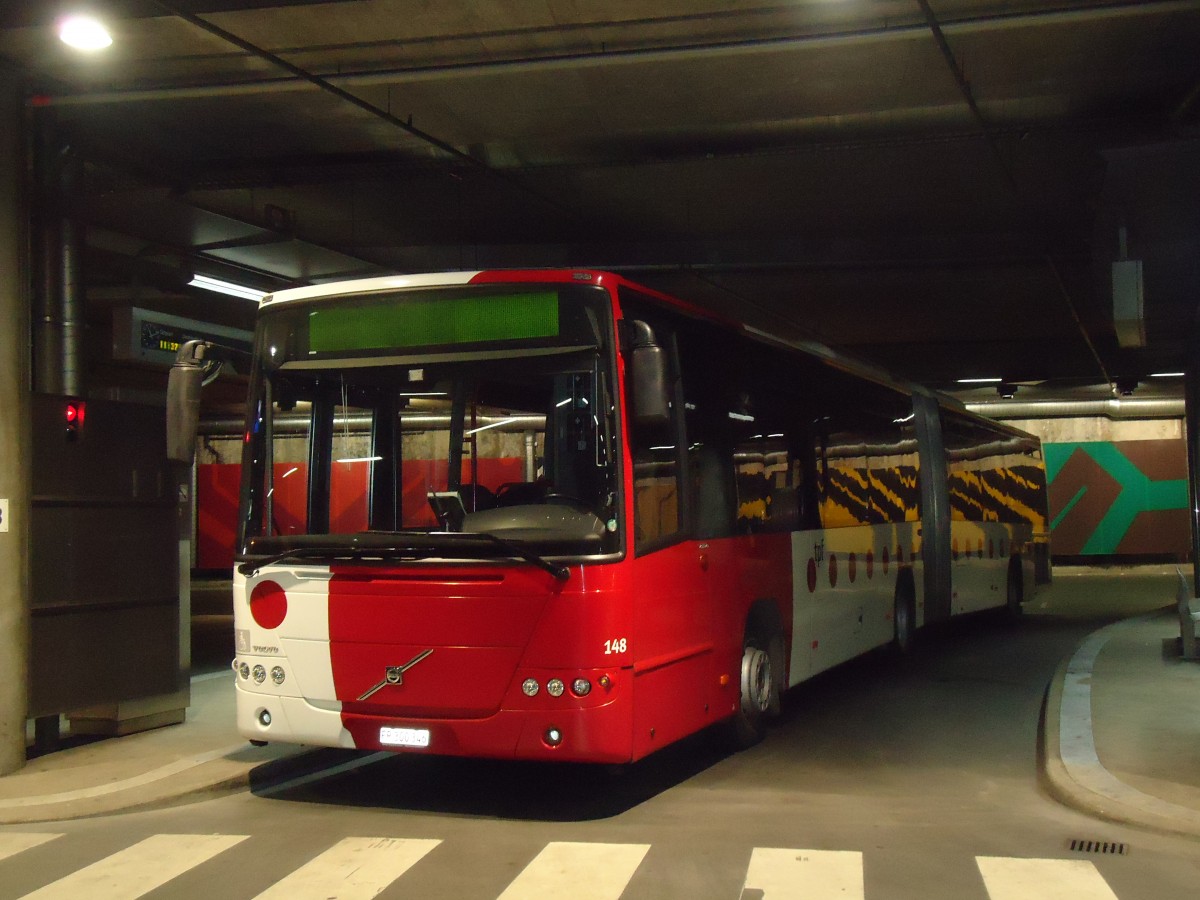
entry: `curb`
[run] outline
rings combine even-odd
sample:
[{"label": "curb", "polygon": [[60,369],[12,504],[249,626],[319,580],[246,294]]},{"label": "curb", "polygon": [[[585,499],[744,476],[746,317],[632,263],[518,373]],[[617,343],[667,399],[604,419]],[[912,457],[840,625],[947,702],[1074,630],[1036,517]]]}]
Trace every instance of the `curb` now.
[{"label": "curb", "polygon": [[1106,626],[1085,639],[1070,658],[1059,665],[1049,687],[1041,730],[1043,743],[1041,755],[1044,781],[1051,795],[1067,806],[1114,823],[1137,826],[1159,832],[1200,838],[1200,811],[1177,805],[1134,789],[1120,781],[1105,768],[1098,758],[1092,728],[1091,677],[1096,658],[1117,629],[1130,623],[1146,621],[1159,616],[1158,612]]},{"label": "curb", "polygon": [[253,770],[276,758],[274,753],[255,753],[253,759],[238,760],[229,758],[244,751],[247,745],[238,744],[176,761],[134,777],[101,785],[57,793],[0,799],[0,824],[18,824],[76,819],[193,802],[223,794],[246,790],[250,787]]}]

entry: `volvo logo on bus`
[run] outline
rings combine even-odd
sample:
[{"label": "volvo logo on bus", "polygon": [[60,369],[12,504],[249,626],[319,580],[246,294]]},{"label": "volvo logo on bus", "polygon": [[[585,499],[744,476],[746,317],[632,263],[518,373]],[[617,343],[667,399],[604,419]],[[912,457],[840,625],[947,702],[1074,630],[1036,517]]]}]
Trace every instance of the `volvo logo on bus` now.
[{"label": "volvo logo on bus", "polygon": [[389,685],[402,686],[404,673],[433,653],[433,649],[427,649],[418,654],[406,663],[400,666],[386,666],[384,678],[357,698],[360,701],[365,701],[384,687]]}]

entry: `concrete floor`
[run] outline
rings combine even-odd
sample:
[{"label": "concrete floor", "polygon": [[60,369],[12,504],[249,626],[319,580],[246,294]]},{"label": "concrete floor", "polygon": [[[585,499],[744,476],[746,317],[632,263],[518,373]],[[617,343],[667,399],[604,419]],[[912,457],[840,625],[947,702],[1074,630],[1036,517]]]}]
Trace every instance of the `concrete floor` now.
[{"label": "concrete floor", "polygon": [[[375,837],[378,852],[404,841],[440,841],[396,880],[384,879],[381,897],[497,898],[561,896],[697,900],[862,897],[872,900],[1147,899],[1193,895],[1200,880],[1200,843],[1104,822],[1064,807],[1049,796],[1039,782],[1039,723],[1045,690],[1058,665],[1086,635],[1109,620],[1165,605],[1173,597],[1174,571],[1058,570],[1054,584],[1015,626],[991,615],[953,623],[925,635],[916,658],[898,664],[874,655],[824,674],[788,694],[783,718],[762,745],[728,756],[706,734],[676,745],[627,770],[321,752],[257,773],[255,791],[166,809],[34,826],[0,828],[0,842],[16,833],[52,833],[64,836],[0,861],[0,899],[19,897],[164,834],[247,836],[153,891],[153,897],[253,897],[305,866],[319,867],[329,849],[346,837]],[[559,865],[564,883],[523,873],[543,853],[578,851],[561,843],[581,843],[601,856]],[[1100,856],[1072,852],[1072,838],[1123,843],[1125,854]],[[336,764],[350,767],[338,776],[280,785],[277,779]],[[771,859],[799,877],[770,882],[763,867]],[[326,890],[313,869],[305,869],[314,889]],[[58,896],[82,896],[67,881]],[[357,896],[348,888],[319,896]],[[289,881],[287,895],[307,896]]]}]

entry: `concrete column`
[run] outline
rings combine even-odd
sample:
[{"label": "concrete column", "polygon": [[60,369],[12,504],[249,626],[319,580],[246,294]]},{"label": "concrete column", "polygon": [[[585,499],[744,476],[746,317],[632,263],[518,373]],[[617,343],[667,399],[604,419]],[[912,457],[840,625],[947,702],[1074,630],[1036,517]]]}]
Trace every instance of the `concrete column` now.
[{"label": "concrete column", "polygon": [[1191,526],[1191,549],[1193,572],[1193,597],[1200,596],[1200,312],[1192,332],[1189,352],[1187,357],[1185,381],[1185,422]]},{"label": "concrete column", "polygon": [[26,285],[25,220],[23,196],[22,110],[19,84],[15,76],[0,67],[0,461],[0,634],[0,775],[15,771],[24,764],[29,632],[30,421],[29,406],[29,300]]}]

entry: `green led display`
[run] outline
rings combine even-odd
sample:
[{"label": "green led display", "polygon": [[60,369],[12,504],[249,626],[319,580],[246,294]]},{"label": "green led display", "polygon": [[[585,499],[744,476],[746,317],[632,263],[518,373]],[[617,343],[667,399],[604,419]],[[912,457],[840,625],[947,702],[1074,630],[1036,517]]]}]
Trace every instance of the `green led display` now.
[{"label": "green led display", "polygon": [[382,301],[338,307],[332,306],[311,312],[309,318],[309,352],[319,353],[376,350],[551,338],[559,336],[559,313],[557,291],[444,298],[394,296]]}]

